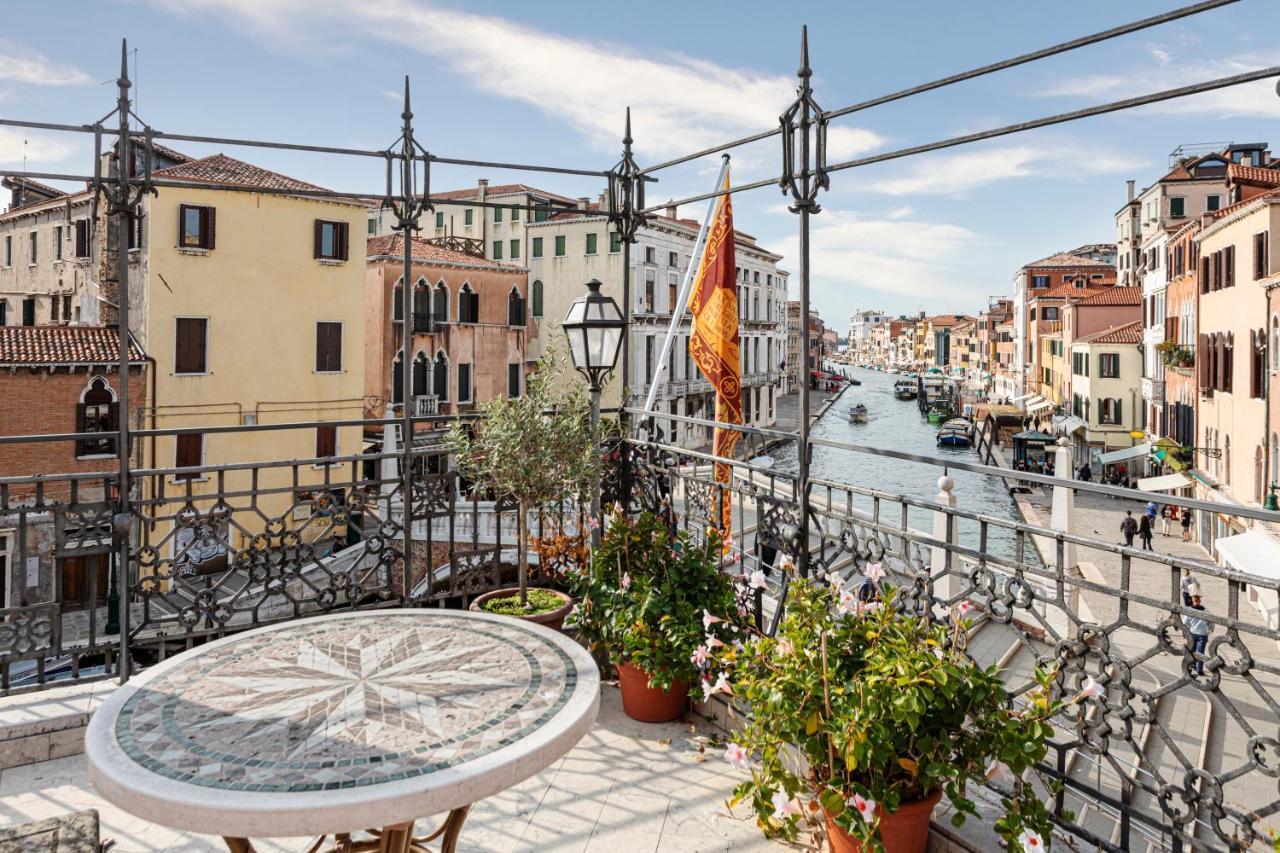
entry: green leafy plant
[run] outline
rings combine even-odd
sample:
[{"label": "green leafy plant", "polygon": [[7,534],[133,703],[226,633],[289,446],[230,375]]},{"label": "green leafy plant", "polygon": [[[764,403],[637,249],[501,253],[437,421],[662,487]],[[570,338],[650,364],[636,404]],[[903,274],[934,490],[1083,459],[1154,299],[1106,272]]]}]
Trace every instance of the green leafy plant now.
[{"label": "green leafy plant", "polygon": [[628,663],[648,673],[651,686],[665,690],[678,681],[693,681],[703,674],[711,649],[728,647],[738,630],[740,607],[734,578],[720,570],[721,540],[712,529],[700,546],[685,533],[673,534],[662,519],[647,512],[632,519],[617,511],[587,570],[570,576],[571,592],[580,600],[565,625],[576,629],[593,648],[602,648],[615,664]]},{"label": "green leafy plant", "polygon": [[584,502],[601,469],[600,443],[609,426],[591,424],[587,398],[580,382],[562,381],[558,360],[545,358],[526,381],[526,395],[513,399],[496,398],[480,406],[484,418],[472,427],[462,422],[454,423],[444,442],[454,455],[459,474],[498,497],[511,497],[517,504],[518,574],[521,606],[527,606],[529,533],[527,519],[532,510],[569,499]]},{"label": "green leafy plant", "polygon": [[[802,823],[826,813],[840,828],[878,849],[879,815],[942,790],[954,806],[956,825],[977,811],[966,793],[967,784],[1001,775],[1013,786],[1003,801],[1006,812],[994,827],[1013,849],[1042,849],[1051,829],[1046,809],[1026,778],[1044,756],[1053,730],[1049,721],[1063,704],[1051,698],[1056,672],[1037,670],[1038,687],[1011,705],[996,667],[981,668],[961,651],[968,604],[962,604],[949,625],[872,600],[867,603],[837,582],[819,583],[797,580],[790,588],[787,612],[777,638],[757,637],[729,656],[730,688],[751,713],[724,755],[733,765],[750,770],[750,778],[737,787],[732,805],[749,801],[764,833],[794,839]],[[1075,702],[1101,691],[1089,679]],[[797,753],[808,767],[804,775],[796,772]],[[867,572],[874,581],[884,572],[875,564]],[[880,591],[885,601],[892,601],[892,588]]]},{"label": "green leafy plant", "polygon": [[519,595],[513,595],[488,599],[481,606],[484,611],[497,614],[512,615],[528,615],[552,611],[561,607],[565,602],[553,592],[549,590],[535,588],[526,591],[526,599],[523,603]]}]

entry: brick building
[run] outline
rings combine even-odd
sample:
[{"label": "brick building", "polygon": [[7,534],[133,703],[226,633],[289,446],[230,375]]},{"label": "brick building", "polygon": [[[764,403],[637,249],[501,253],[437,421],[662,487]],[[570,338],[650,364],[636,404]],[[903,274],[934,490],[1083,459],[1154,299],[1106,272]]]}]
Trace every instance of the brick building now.
[{"label": "brick building", "polygon": [[[102,431],[103,438],[77,441],[0,444],[0,471],[7,477],[115,472],[118,465],[115,431],[120,419],[116,331],[105,327],[0,326],[0,436]],[[0,514],[0,606],[18,606],[58,600],[65,610],[85,606],[91,597],[105,601],[109,543],[101,537],[71,536],[72,519],[54,517],[54,513],[26,510],[38,503],[36,486],[11,485],[5,506],[24,510],[8,515]],[[145,353],[135,345],[131,353],[130,422],[139,424],[148,399]],[[91,479],[79,483],[77,497],[81,504],[110,499],[104,480]],[[40,502],[67,499],[70,487],[66,479],[48,484],[39,494]],[[55,548],[55,524],[63,524],[65,540],[77,543],[75,554]],[[141,441],[135,447],[135,457],[140,457]]]}]

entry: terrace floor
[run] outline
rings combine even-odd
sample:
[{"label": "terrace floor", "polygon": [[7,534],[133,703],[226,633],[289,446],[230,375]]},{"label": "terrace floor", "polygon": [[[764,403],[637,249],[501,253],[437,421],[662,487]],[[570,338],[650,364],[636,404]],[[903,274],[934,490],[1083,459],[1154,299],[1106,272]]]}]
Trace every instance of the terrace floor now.
[{"label": "terrace floor", "polygon": [[[699,730],[691,722],[657,725],[634,722],[623,714],[617,688],[607,684],[603,689],[601,713],[594,727],[572,751],[546,770],[498,796],[482,802],[470,813],[458,851],[602,851],[665,851],[685,853],[700,851],[775,851],[803,849],[765,840],[741,806],[733,817],[716,814],[741,776],[722,760],[720,749],[708,747],[705,754],[699,753]],[[226,851],[219,838],[184,833],[142,821],[102,800],[86,779],[83,754],[0,771],[0,828],[93,807],[99,811],[102,837],[115,840],[114,851]],[[305,839],[272,839],[257,845],[261,851],[298,851],[306,848]],[[419,829],[434,825],[433,820],[424,820]]]}]

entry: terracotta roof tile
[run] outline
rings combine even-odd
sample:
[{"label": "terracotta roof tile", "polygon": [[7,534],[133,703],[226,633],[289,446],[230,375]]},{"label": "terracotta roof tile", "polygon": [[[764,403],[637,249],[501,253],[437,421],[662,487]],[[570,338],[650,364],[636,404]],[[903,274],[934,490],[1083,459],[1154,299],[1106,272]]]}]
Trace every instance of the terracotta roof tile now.
[{"label": "terracotta roof tile", "polygon": [[[525,268],[519,266],[486,259],[455,250],[435,245],[422,238],[412,238],[412,260],[421,263],[439,263],[465,265],[470,267],[485,268],[507,272],[522,272]],[[371,259],[379,257],[403,258],[403,244],[401,235],[396,234],[367,237],[367,257]]]},{"label": "terracotta roof tile", "polygon": [[1143,331],[1142,321],[1134,321],[1134,322],[1115,327],[1087,336],[1077,339],[1075,343],[1126,344],[1137,344],[1142,341]]},{"label": "terracotta roof tile", "polygon": [[18,176],[12,176],[10,177],[5,177],[2,182],[5,187],[12,188],[29,187],[37,192],[52,198],[58,198],[68,194],[64,191],[29,178]]},{"label": "terracotta roof tile", "polygon": [[1060,252],[1025,265],[1026,268],[1035,267],[1088,267],[1113,268],[1112,264],[1080,255],[1072,254],[1068,252]]},{"label": "terracotta roof tile", "polygon": [[1280,186],[1280,170],[1268,168],[1263,168],[1238,164],[1229,164],[1227,171],[1228,178],[1235,181],[1239,181],[1273,187]]},{"label": "terracotta roof tile", "polygon": [[250,188],[257,187],[280,190],[324,191],[326,188],[277,173],[222,154],[217,154],[154,171],[153,176],[188,181],[227,184]]},{"label": "terracotta roof tile", "polygon": [[1102,306],[1138,306],[1142,304],[1142,295],[1140,287],[1110,287],[1077,301],[1075,305]]},{"label": "terracotta roof tile", "polygon": [[[80,365],[105,365],[116,364],[118,360],[118,332],[113,328],[94,326],[2,326],[0,330],[0,364],[8,366],[51,365],[75,364]],[[139,364],[146,356],[135,342],[131,342],[130,360]]]},{"label": "terracotta roof tile", "polygon": [[1076,287],[1074,282],[1066,282],[1041,291],[1034,291],[1029,300],[1049,298],[1089,297],[1113,286],[1112,285],[1102,284],[1087,285],[1082,288]]},{"label": "terracotta roof tile", "polygon": [[[521,183],[490,185],[486,191],[486,198],[494,196],[522,194],[526,193],[544,197],[562,202],[577,205],[577,200]],[[432,193],[432,199],[459,200],[479,200],[479,187],[473,187],[465,189],[453,190]]]},{"label": "terracotta roof tile", "polygon": [[1219,219],[1226,217],[1261,200],[1269,199],[1273,199],[1280,196],[1280,188],[1276,188],[1259,194],[1219,209],[1212,214],[1212,218]]}]

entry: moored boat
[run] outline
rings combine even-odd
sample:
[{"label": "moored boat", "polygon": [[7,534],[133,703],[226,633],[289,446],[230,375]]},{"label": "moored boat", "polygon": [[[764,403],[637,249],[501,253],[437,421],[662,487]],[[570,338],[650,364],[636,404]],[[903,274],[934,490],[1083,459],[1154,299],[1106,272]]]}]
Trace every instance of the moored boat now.
[{"label": "moored boat", "polygon": [[939,430],[937,437],[937,444],[944,446],[966,447],[972,445],[973,428],[972,423],[964,418],[953,418],[943,423]]},{"label": "moored boat", "polygon": [[930,424],[940,424],[954,417],[956,413],[950,401],[945,398],[940,398],[930,402],[927,412],[927,419]]},{"label": "moored boat", "polygon": [[899,380],[895,383],[893,392],[896,399],[901,400],[914,400],[917,396],[917,383],[913,380]]}]

